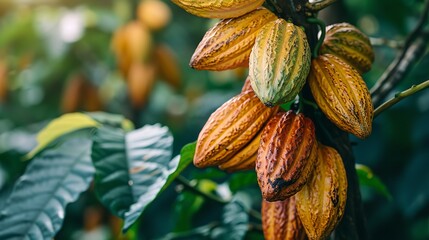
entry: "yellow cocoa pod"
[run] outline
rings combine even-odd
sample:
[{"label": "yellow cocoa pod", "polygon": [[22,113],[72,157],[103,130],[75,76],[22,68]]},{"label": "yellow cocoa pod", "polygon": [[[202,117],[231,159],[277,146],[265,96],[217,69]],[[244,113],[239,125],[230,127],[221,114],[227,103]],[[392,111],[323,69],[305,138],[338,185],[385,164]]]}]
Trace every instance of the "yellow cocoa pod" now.
[{"label": "yellow cocoa pod", "polygon": [[225,103],[212,114],[201,131],[198,138],[196,148],[194,159],[194,166],[201,167],[216,166],[224,163],[235,155],[249,143],[253,139],[266,123],[269,118],[276,112],[278,108],[269,108],[264,106],[252,91],[247,91],[236,96]]},{"label": "yellow cocoa pod", "polygon": [[282,201],[273,202],[269,202],[265,200],[262,200],[262,206],[261,210],[263,231],[265,239],[270,240],[302,240],[307,239],[306,234],[300,219],[297,212],[297,205],[295,195]]},{"label": "yellow cocoa pod", "polygon": [[316,240],[328,238],[330,234],[335,228],[342,218],[345,208],[347,196],[347,178],[344,166],[341,157],[335,149],[319,143],[318,156],[314,173],[302,190],[296,194],[298,213],[309,239]]},{"label": "yellow cocoa pod", "polygon": [[237,153],[232,157],[225,162],[219,165],[219,168],[226,171],[231,172],[246,170],[255,169],[255,163],[260,142],[261,136],[262,131],[260,131],[250,142]]},{"label": "yellow cocoa pod", "polygon": [[315,128],[313,122],[302,114],[296,114],[292,111],[285,112],[280,112],[271,119],[264,128],[262,135],[257,157],[256,166],[256,171],[263,198],[268,201],[278,201],[284,200],[299,191],[304,186],[311,175],[316,160],[317,146],[315,135]]},{"label": "yellow cocoa pod", "polygon": [[304,30],[297,26],[282,19],[278,19],[265,25],[259,33],[251,53],[249,63],[249,73],[253,90],[265,105],[270,106],[278,105],[293,100],[301,90],[305,83],[310,68],[311,60],[311,53]]},{"label": "yellow cocoa pod", "polygon": [[264,0],[173,0],[171,1],[186,11],[192,14],[200,17],[209,18],[235,18],[243,15],[261,6],[264,2]]},{"label": "yellow cocoa pod", "polygon": [[259,8],[238,18],[228,19],[224,19],[219,22],[213,27],[209,29],[199,44],[192,57],[190,63],[190,67],[200,70],[210,70],[219,71],[229,69],[233,69],[242,66],[247,66],[249,62],[249,58],[251,50],[255,42],[255,39],[260,30],[263,26],[278,18],[271,12],[264,8]]},{"label": "yellow cocoa pod", "polygon": [[163,28],[170,22],[172,15],[171,11],[168,5],[162,1],[158,0],[144,0],[140,2],[137,11],[137,16],[139,20],[151,30],[159,30]]},{"label": "yellow cocoa pod", "polygon": [[339,23],[331,25],[326,28],[326,36],[320,50],[320,53],[323,54],[329,53],[339,57],[355,68],[361,73],[364,73],[369,71],[374,60],[374,54],[369,38],[365,34],[360,31],[354,26],[348,23]]},{"label": "yellow cocoa pod", "polygon": [[364,81],[358,72],[352,67],[333,55],[329,54],[319,56],[312,61],[311,69],[308,80],[314,98],[320,108],[329,119],[338,127],[343,130],[351,133],[362,139],[366,138],[371,134],[373,117],[373,107],[369,91]]},{"label": "yellow cocoa pod", "polygon": [[155,80],[155,67],[150,64],[137,63],[133,63],[131,67],[128,76],[127,83],[129,95],[131,102],[133,107],[137,109],[144,107],[148,100],[154,84]]},{"label": "yellow cocoa pod", "polygon": [[158,45],[154,50],[154,60],[157,66],[158,73],[162,80],[163,80],[172,86],[177,89],[180,88],[182,80],[181,77],[181,72],[177,58],[170,48],[164,45]]}]

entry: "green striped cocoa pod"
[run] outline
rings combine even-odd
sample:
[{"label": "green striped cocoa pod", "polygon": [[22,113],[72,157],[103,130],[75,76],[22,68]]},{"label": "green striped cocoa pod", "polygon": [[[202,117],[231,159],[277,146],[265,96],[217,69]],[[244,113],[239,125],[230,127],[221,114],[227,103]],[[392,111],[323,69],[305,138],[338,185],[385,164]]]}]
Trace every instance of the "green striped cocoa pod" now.
[{"label": "green striped cocoa pod", "polygon": [[305,83],[310,68],[311,60],[311,53],[304,30],[300,27],[281,19],[266,24],[259,33],[257,37],[250,56],[249,65],[249,72],[252,88],[263,103],[267,106],[273,106],[288,102],[294,99],[301,90]]}]

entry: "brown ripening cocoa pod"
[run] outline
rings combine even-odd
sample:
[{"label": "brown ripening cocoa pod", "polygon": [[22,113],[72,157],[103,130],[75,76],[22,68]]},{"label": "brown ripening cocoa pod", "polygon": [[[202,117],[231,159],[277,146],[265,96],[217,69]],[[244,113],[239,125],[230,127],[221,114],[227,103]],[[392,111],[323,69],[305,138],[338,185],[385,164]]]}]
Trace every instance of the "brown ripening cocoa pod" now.
[{"label": "brown ripening cocoa pod", "polygon": [[158,45],[154,50],[154,60],[157,66],[157,70],[160,78],[169,84],[176,89],[179,89],[182,81],[181,76],[181,72],[179,64],[175,55],[167,46],[163,45]]},{"label": "brown ripening cocoa pod", "polygon": [[262,207],[261,211],[262,219],[262,223],[264,236],[266,240],[303,240],[307,239],[305,231],[297,212],[297,205],[295,195],[282,201],[270,202],[262,199]]},{"label": "brown ripening cocoa pod", "polygon": [[100,96],[98,89],[93,84],[88,81],[87,81],[84,86],[84,90],[83,95],[84,93],[83,102],[83,109],[86,111],[91,111],[89,112],[97,111],[101,111],[103,108],[103,103]]},{"label": "brown ripening cocoa pod", "polygon": [[211,166],[221,165],[234,156],[250,142],[262,128],[273,114],[277,112],[278,108],[269,108],[263,105],[257,97],[251,90],[238,95],[222,105],[212,114],[201,131],[198,138],[194,159],[194,165],[201,168]]},{"label": "brown ripening cocoa pod", "polygon": [[256,171],[258,178],[258,182],[264,199],[268,201],[275,201],[284,200],[298,192],[306,183],[313,171],[316,158],[317,148],[317,142],[315,136],[315,128],[313,122],[302,114],[296,114],[292,111],[280,112],[271,119],[264,128],[258,152],[256,167]]},{"label": "brown ripening cocoa pod", "polygon": [[296,194],[298,213],[308,236],[312,240],[327,239],[342,218],[345,210],[347,195],[347,178],[345,169],[341,157],[335,149],[319,143],[318,156],[314,173],[302,190]]},{"label": "brown ripening cocoa pod", "polygon": [[85,94],[85,88],[86,80],[83,75],[77,74],[75,75],[74,75],[69,78],[64,90],[63,90],[61,106],[62,112],[66,113],[75,112],[81,110],[82,105],[84,96]]},{"label": "brown ripening cocoa pod", "polygon": [[0,103],[6,101],[8,93],[8,76],[6,63],[0,61]]}]

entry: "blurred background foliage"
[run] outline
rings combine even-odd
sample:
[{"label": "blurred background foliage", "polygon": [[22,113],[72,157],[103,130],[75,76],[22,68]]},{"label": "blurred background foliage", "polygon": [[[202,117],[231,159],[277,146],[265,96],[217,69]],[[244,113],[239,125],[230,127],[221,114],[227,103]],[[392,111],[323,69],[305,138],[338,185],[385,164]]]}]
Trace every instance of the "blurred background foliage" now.
[{"label": "blurred background foliage", "polygon": [[[171,11],[172,18],[165,27],[149,32],[152,44],[150,51],[161,45],[169,50],[177,65],[176,83],[172,83],[158,71],[150,88],[147,81],[139,81],[130,87],[130,78],[127,72],[117,68],[120,63],[112,40],[116,30],[137,19],[139,1],[53,0],[1,0],[0,5],[0,207],[17,178],[22,174],[27,163],[20,158],[35,146],[35,134],[52,119],[66,112],[75,111],[103,111],[125,115],[138,126],[159,122],[169,127],[174,134],[174,150],[176,155],[185,144],[196,140],[198,133],[211,113],[224,102],[239,92],[247,73],[244,69],[222,72],[195,71],[188,66],[189,59],[207,29],[216,22],[192,16],[168,1],[164,1]],[[377,118],[374,123],[373,134],[364,142],[353,137],[355,155],[357,162],[367,165],[386,185],[393,198],[389,199],[363,186],[362,191],[371,239],[429,239],[429,91],[423,91],[403,101]],[[148,207],[139,221],[127,236],[120,237],[120,222],[100,206],[91,189],[82,195],[78,201],[68,207],[64,225],[56,239],[155,239],[159,238],[198,239],[198,232],[190,230],[221,219],[222,205],[208,200],[184,190],[182,185],[173,185]],[[320,16],[328,23],[347,21],[355,25],[371,37],[392,40],[400,46],[416,24],[422,9],[423,1],[413,0],[344,0],[323,11]],[[242,190],[252,193],[251,204],[255,210],[260,208],[260,199],[253,172],[229,175],[215,169],[196,169],[192,166],[183,174],[201,190],[229,197]],[[373,85],[400,50],[386,46],[375,46],[376,60],[372,70],[364,76],[369,86]],[[422,59],[395,90],[399,91],[428,79],[429,56],[427,52]],[[131,94],[134,89],[146,89],[144,98],[137,105]],[[247,233],[247,239],[262,239],[261,232],[257,228]],[[140,62],[150,64],[157,61],[150,54]],[[189,232],[185,235],[175,234],[179,232]]]}]

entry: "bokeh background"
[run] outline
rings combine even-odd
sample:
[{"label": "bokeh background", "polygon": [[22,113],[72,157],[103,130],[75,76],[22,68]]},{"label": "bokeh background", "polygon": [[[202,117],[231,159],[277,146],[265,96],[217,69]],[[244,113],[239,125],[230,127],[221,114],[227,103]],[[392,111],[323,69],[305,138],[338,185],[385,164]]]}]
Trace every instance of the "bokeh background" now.
[{"label": "bokeh background", "polygon": [[[195,141],[200,130],[211,113],[220,105],[239,92],[247,73],[245,69],[221,72],[196,71],[188,67],[189,59],[207,29],[217,22],[192,16],[168,1],[162,1],[167,8],[153,8],[150,12],[156,20],[162,14],[167,25],[151,29],[139,16],[139,0],[87,0],[0,0],[0,207],[17,178],[22,174],[27,163],[20,158],[35,146],[35,135],[48,122],[64,113],[78,111],[104,111],[126,116],[137,125],[160,123],[169,127],[175,138],[174,144],[176,154],[187,143]],[[387,187],[390,198],[368,187],[361,188],[371,239],[429,239],[429,89],[406,99],[374,120],[373,135],[364,141],[352,138],[357,163],[368,165]],[[120,222],[99,204],[91,189],[82,195],[77,202],[67,208],[66,219],[57,239],[160,239],[171,239],[175,232],[187,231],[220,218],[221,207],[183,190],[179,185],[173,185],[149,206],[134,229],[124,237],[119,234]],[[372,70],[363,77],[371,87],[400,50],[400,47],[419,19],[424,1],[412,0],[343,0],[322,12],[321,16],[328,23],[349,21],[377,41],[389,40],[392,46],[382,45],[375,46],[376,59]],[[194,179],[200,188],[228,195],[240,190],[257,191],[253,173],[244,173],[229,175],[214,169],[199,170],[191,167],[184,173],[187,178]],[[122,44],[117,36],[126,32],[126,27],[135,24],[143,29],[128,34],[137,38],[147,54],[136,58],[134,62],[124,63],[120,55]],[[427,48],[424,56],[395,90],[399,91],[429,79],[429,57]],[[263,239],[259,230],[247,234],[247,239]],[[256,192],[254,201],[257,208],[260,200]]]}]

